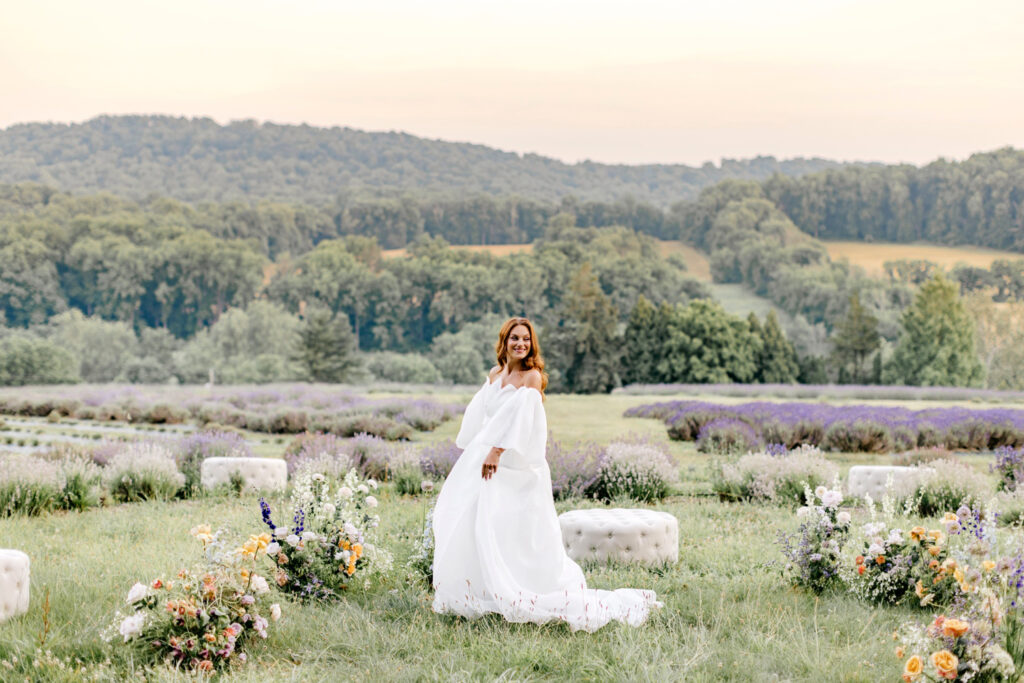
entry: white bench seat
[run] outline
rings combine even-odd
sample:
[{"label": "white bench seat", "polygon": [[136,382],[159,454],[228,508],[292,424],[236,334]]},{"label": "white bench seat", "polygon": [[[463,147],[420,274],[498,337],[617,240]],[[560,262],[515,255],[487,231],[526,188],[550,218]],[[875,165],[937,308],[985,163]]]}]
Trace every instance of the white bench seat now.
[{"label": "white bench seat", "polygon": [[230,483],[233,474],[241,475],[246,489],[263,490],[283,490],[287,485],[287,464],[285,460],[277,458],[243,457],[211,457],[203,460],[200,472],[202,485],[207,488],[212,488],[222,484]]},{"label": "white bench seat", "polygon": [[577,561],[584,560],[635,562],[651,564],[675,563],[678,559],[678,521],[673,515],[666,512],[643,509],[614,509],[573,510],[558,516],[564,545],[570,558]]},{"label": "white bench seat", "polygon": [[0,622],[28,611],[29,605],[30,583],[30,561],[28,555],[21,551],[10,549],[0,549]]}]

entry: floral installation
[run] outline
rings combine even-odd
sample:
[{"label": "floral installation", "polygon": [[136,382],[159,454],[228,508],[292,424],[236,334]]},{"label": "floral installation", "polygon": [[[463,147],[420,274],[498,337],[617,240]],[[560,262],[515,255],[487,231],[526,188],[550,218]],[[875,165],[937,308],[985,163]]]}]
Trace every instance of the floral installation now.
[{"label": "floral installation", "polygon": [[225,551],[220,532],[215,533],[205,524],[192,529],[191,534],[202,542],[206,552],[207,564],[196,568],[182,569],[172,577],[162,576],[147,584],[135,583],[125,597],[126,613],[118,612],[111,627],[104,633],[105,639],[134,647],[144,658],[166,663],[177,668],[204,673],[222,670],[236,662],[244,663],[247,655],[240,650],[253,635],[266,639],[270,625],[282,617],[279,604],[269,604],[270,585],[255,569],[257,559],[263,555],[272,539],[268,533],[250,537],[240,548]]},{"label": "floral installation", "polygon": [[798,509],[797,514],[802,520],[799,531],[792,536],[780,533],[780,541],[786,560],[785,570],[794,586],[805,587],[819,593],[838,584],[840,579],[841,552],[848,538],[851,519],[850,512],[838,509],[844,499],[840,489],[837,485],[830,489],[819,485],[813,492],[808,485],[805,489],[806,505]]},{"label": "floral installation", "polygon": [[377,573],[387,573],[393,561],[388,552],[372,543],[380,518],[375,511],[379,503],[372,493],[379,487],[374,479],[363,480],[354,468],[349,470],[339,482],[312,467],[300,466],[295,476],[291,505],[294,512],[291,527],[274,524],[271,507],[264,499],[260,501],[262,519],[269,529],[272,539],[266,549],[266,557],[273,567],[273,580],[281,590],[301,600],[319,600],[337,598],[357,576],[368,575],[371,569]]},{"label": "floral installation", "polygon": [[[414,579],[422,580],[429,586],[433,586],[434,537],[432,523],[434,508],[433,503],[425,515],[423,530],[420,537],[414,544],[413,551],[407,564]],[[431,482],[424,480],[424,484],[431,483],[430,491],[434,489]]]}]

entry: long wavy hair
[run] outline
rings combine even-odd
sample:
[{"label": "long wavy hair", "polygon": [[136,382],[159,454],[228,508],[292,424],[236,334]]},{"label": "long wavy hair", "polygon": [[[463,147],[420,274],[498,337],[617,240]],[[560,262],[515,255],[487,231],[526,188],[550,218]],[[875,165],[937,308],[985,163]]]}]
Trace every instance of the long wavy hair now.
[{"label": "long wavy hair", "polygon": [[512,330],[520,324],[528,329],[531,341],[530,350],[522,362],[523,370],[537,369],[541,375],[542,385],[541,390],[542,396],[548,384],[548,375],[545,371],[545,364],[537,337],[533,326],[529,319],[522,317],[512,317],[505,322],[500,329],[498,341],[495,348],[498,367],[504,369],[509,362],[507,347]]}]

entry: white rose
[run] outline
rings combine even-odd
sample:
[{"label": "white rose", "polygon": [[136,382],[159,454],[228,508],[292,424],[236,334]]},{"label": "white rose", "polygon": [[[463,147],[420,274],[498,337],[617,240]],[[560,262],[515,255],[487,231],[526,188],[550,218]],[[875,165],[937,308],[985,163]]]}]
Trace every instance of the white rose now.
[{"label": "white rose", "polygon": [[119,632],[124,638],[124,642],[128,642],[132,638],[140,634],[143,628],[146,617],[146,612],[139,612],[132,616],[125,618],[119,626]]},{"label": "white rose", "polygon": [[884,553],[884,549],[882,545],[878,543],[872,543],[868,549],[868,555],[873,556],[881,555]]},{"label": "white rose", "polygon": [[131,588],[126,598],[126,603],[131,604],[142,599],[148,595],[149,591],[148,587],[140,583],[136,583]]},{"label": "white rose", "polygon": [[270,615],[272,620],[276,622],[280,619],[281,615],[281,609],[279,604],[275,603],[270,606]]},{"label": "white rose", "polygon": [[367,485],[368,483],[369,487],[375,490],[378,488],[378,484],[373,478],[367,480]]},{"label": "white rose", "polygon": [[902,542],[902,532],[898,529],[892,529],[888,537],[887,542],[889,544],[898,544]]},{"label": "white rose", "polygon": [[336,512],[336,506],[330,503],[326,503],[323,507],[323,511],[325,515],[329,517],[333,517]]},{"label": "white rose", "polygon": [[368,496],[365,500],[366,505],[370,508],[375,508],[378,504],[377,499],[373,496]]},{"label": "white rose", "polygon": [[299,544],[300,540],[298,536],[294,534],[290,534],[284,539],[291,547],[295,547]]},{"label": "white rose", "polygon": [[308,541],[316,540],[317,536],[315,532],[308,530],[303,531],[301,536],[303,540]]},{"label": "white rose", "polygon": [[319,482],[324,480],[325,479],[324,475],[319,473],[316,473],[312,475],[312,480],[315,481]]},{"label": "white rose", "polygon": [[343,562],[347,563],[351,555],[350,551],[346,550],[338,554],[337,559]]},{"label": "white rose", "polygon": [[279,544],[275,541],[270,543],[267,547],[266,551],[268,555],[276,555],[280,552],[281,548]]},{"label": "white rose", "polygon": [[343,527],[344,533],[348,536],[353,537],[358,534],[358,529],[350,522],[346,522]]},{"label": "white rose", "polygon": [[353,493],[352,489],[346,486],[342,486],[339,490],[339,495],[343,498],[347,499],[352,497]]},{"label": "white rose", "polygon": [[360,484],[357,488],[356,490],[360,493],[364,494],[368,494],[369,492],[369,488],[364,484]]},{"label": "white rose", "polygon": [[827,491],[826,487],[820,485],[815,489],[814,493],[819,499],[823,498]]},{"label": "white rose", "polygon": [[798,518],[802,518],[806,516],[811,513],[811,508],[808,506],[803,506],[798,508],[796,512]]},{"label": "white rose", "polygon": [[421,491],[426,492],[432,492],[434,488],[434,482],[430,480],[423,480],[420,485]]},{"label": "white rose", "polygon": [[284,539],[288,535],[288,531],[287,527],[276,527],[274,534],[276,538],[280,539]]},{"label": "white rose", "polygon": [[827,508],[834,508],[839,506],[843,499],[842,493],[838,490],[828,490],[822,497],[822,503]]},{"label": "white rose", "polygon": [[851,516],[849,512],[843,511],[838,513],[837,518],[838,523],[844,525],[849,524],[851,520]]},{"label": "white rose", "polygon": [[266,579],[258,575],[252,577],[251,586],[252,589],[255,594],[260,595],[269,592],[270,588]]}]

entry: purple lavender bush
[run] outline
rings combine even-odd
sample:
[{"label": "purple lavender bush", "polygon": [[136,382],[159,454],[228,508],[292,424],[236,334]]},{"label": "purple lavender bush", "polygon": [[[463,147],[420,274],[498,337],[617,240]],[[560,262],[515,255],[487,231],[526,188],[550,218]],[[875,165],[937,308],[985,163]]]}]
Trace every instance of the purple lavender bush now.
[{"label": "purple lavender bush", "polygon": [[546,456],[550,469],[553,495],[556,500],[593,497],[599,474],[598,472],[603,452],[601,445],[591,443],[568,444],[556,440],[549,435],[546,450]]},{"label": "purple lavender bush", "polygon": [[1024,480],[1024,448],[1013,448],[1009,446],[1003,446],[995,450],[996,462],[990,466],[990,470],[999,474],[999,480],[997,487],[998,491],[1016,491]]},{"label": "purple lavender bush", "polygon": [[289,475],[293,473],[302,462],[316,458],[329,458],[336,459],[340,457],[349,458],[351,449],[344,440],[333,434],[327,434],[320,432],[307,432],[297,436],[285,449],[284,456],[288,466]]},{"label": "purple lavender bush", "polygon": [[697,450],[702,453],[721,454],[728,455],[741,454],[757,450],[761,445],[761,439],[751,426],[746,422],[730,417],[715,418],[703,426],[698,433],[696,441]]},{"label": "purple lavender bush", "polygon": [[202,492],[200,477],[202,462],[209,457],[252,457],[252,450],[241,436],[232,432],[199,431],[170,441],[168,445],[178,468],[185,478],[184,484],[177,496],[184,498],[194,498]]},{"label": "purple lavender bush", "polygon": [[437,480],[444,480],[451,471],[462,452],[455,444],[453,440],[449,440],[426,446],[420,452],[420,466],[423,473],[427,476]]}]

